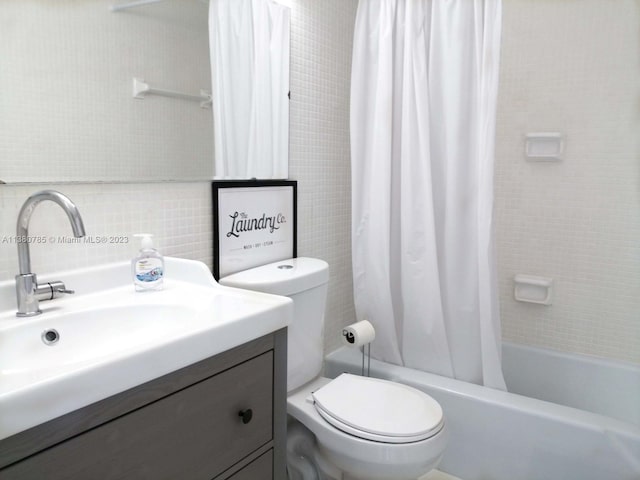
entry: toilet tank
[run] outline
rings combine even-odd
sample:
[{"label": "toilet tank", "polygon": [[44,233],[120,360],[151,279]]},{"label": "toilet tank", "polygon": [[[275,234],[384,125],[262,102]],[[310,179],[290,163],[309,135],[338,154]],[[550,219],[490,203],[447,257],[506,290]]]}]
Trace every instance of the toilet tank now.
[{"label": "toilet tank", "polygon": [[276,262],[236,273],[220,279],[219,283],[223,285],[290,297],[294,303],[294,320],[288,327],[288,391],[292,391],[316,377],[322,369],[323,351],[324,316],[329,275],[327,263],[323,260],[305,257]]}]

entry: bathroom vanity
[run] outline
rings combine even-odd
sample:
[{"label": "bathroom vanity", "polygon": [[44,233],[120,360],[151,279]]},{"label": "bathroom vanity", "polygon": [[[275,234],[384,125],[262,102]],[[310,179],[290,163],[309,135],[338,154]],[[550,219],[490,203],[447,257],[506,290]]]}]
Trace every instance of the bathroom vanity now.
[{"label": "bathroom vanity", "polygon": [[[67,283],[77,288],[76,294],[41,304],[42,314],[27,318],[16,317],[14,308],[0,314],[0,480],[166,479],[171,480],[278,480],[285,479],[287,342],[287,329],[294,309],[290,299],[219,286],[204,263],[167,257],[164,261],[169,274],[163,291],[138,295],[130,284],[130,266],[127,262],[60,274]],[[7,305],[12,285],[0,283],[0,302]],[[47,333],[56,332],[55,342],[48,341]]]},{"label": "bathroom vanity", "polygon": [[160,479],[253,480],[285,478],[286,372],[286,328],[60,417],[0,441],[0,476],[3,480],[58,479]]}]

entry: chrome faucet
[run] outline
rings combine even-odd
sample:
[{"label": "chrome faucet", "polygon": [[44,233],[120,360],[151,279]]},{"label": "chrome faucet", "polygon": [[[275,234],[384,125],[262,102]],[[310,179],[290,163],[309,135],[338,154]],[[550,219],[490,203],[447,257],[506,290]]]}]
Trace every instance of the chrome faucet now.
[{"label": "chrome faucet", "polygon": [[16,315],[20,317],[34,316],[42,313],[39,307],[39,301],[49,300],[66,293],[74,293],[74,290],[67,290],[63,282],[57,281],[39,285],[35,274],[31,272],[28,229],[30,218],[37,205],[43,201],[48,200],[58,204],[66,213],[70,221],[74,236],[78,238],[86,236],[82,219],[76,206],[68,197],[56,191],[50,190],[43,190],[32,195],[25,201],[19,213],[17,223],[17,240],[19,268],[19,273],[16,277],[16,287],[18,311]]}]

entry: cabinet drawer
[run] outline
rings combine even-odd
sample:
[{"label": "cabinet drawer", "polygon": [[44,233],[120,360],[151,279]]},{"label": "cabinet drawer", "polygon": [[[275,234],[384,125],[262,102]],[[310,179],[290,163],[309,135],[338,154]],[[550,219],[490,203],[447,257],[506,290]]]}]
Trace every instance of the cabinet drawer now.
[{"label": "cabinet drawer", "polygon": [[228,478],[228,480],[273,480],[273,450],[269,450],[235,474]]},{"label": "cabinet drawer", "polygon": [[[49,480],[126,479],[209,480],[217,475],[272,438],[272,410],[273,352],[270,351],[232,368],[60,444],[8,468],[0,473],[2,480],[45,478]],[[252,415],[249,423],[244,423],[238,412],[251,409]]]}]

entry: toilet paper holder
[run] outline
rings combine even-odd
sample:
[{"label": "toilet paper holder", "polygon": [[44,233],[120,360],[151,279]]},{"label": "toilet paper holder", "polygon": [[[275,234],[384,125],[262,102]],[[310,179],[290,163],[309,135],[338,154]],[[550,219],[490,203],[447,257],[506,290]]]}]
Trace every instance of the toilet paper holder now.
[{"label": "toilet paper holder", "polygon": [[[361,375],[364,376],[370,377],[370,353],[371,343],[368,343],[362,346],[362,371]],[[350,332],[343,330],[342,334],[346,341],[353,344],[354,342],[354,335]],[[367,352],[366,353],[367,365],[366,376],[365,373],[365,348]]]},{"label": "toilet paper holder", "polygon": [[[370,353],[371,347],[371,343],[375,338],[375,331],[372,325],[366,320],[364,320],[345,327],[342,331],[343,343],[349,346],[355,346],[362,347],[362,376],[370,377],[370,362],[371,358]],[[365,374],[365,356],[367,360],[366,376]]]}]

